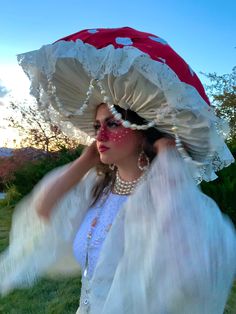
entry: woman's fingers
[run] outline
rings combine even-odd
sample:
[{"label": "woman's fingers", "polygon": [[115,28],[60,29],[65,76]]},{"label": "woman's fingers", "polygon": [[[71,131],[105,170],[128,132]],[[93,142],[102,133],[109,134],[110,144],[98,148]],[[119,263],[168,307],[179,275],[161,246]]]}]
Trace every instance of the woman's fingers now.
[{"label": "woman's fingers", "polygon": [[153,145],[156,152],[156,153],[160,153],[160,152],[169,148],[175,146],[175,140],[173,139],[162,137],[164,138],[159,139],[156,141],[155,141]]}]

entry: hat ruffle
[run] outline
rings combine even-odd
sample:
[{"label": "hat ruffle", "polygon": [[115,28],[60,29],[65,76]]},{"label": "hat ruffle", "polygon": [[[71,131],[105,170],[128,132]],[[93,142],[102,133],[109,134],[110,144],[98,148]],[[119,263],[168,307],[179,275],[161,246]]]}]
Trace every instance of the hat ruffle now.
[{"label": "hat ruffle", "polygon": [[[148,121],[155,121],[157,129],[168,135],[174,136],[173,124],[177,129],[179,138],[197,166],[197,172],[195,176],[198,182],[202,180],[210,181],[216,178],[215,172],[232,163],[234,159],[224,142],[228,131],[227,124],[218,118],[212,109],[193,86],[182,81],[172,69],[166,64],[165,60],[154,60],[146,53],[132,46],[125,46],[121,48],[116,48],[112,45],[99,49],[78,39],[74,41],[59,41],[51,45],[47,45],[38,50],[19,55],[18,61],[31,81],[31,94],[36,98],[38,106],[45,118],[50,114],[68,136],[77,136],[79,130],[92,137],[94,133],[93,124],[97,106],[104,101],[98,86],[95,86],[87,107],[82,115],[78,115],[78,110],[84,103],[90,82],[92,78],[99,80],[114,104],[118,105],[123,108],[132,110]],[[84,139],[88,143],[88,138]]]}]

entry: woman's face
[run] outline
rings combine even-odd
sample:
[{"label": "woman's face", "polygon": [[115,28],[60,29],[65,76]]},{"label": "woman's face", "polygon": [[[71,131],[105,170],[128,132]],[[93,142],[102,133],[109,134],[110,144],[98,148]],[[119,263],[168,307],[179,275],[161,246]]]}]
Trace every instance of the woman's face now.
[{"label": "woman's face", "polygon": [[98,108],[96,114],[94,125],[95,132],[98,152],[99,152],[101,161],[106,164],[116,164],[117,166],[122,163],[126,162],[137,157],[141,150],[143,138],[140,132],[123,127],[119,121],[115,119],[108,109],[106,104],[101,104]]}]

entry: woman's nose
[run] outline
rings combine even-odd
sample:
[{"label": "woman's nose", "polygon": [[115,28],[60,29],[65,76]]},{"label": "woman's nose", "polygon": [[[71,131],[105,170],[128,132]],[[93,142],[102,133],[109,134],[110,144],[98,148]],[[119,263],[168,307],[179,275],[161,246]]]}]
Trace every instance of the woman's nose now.
[{"label": "woman's nose", "polygon": [[98,131],[97,133],[96,140],[101,142],[108,141],[109,137],[108,138],[107,130],[103,127],[101,127]]}]

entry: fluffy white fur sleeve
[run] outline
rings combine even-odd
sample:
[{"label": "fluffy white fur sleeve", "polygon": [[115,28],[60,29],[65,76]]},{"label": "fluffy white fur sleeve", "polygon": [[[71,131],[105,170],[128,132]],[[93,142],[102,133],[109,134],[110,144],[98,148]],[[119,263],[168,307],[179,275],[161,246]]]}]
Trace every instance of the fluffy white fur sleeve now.
[{"label": "fluffy white fur sleeve", "polygon": [[0,295],[8,294],[13,288],[31,286],[40,276],[47,275],[52,276],[65,274],[68,275],[79,271],[79,266],[74,259],[72,249],[72,244],[74,236],[91,201],[91,189],[96,179],[96,172],[92,170],[72,189],[59,201],[53,210],[49,223],[39,217],[36,211],[37,204],[44,195],[44,191],[60,177],[69,165],[62,167],[58,168],[47,175],[38,183],[31,193],[18,204],[14,212],[10,236],[10,242],[9,246],[0,256]]},{"label": "fluffy white fur sleeve", "polygon": [[146,180],[128,200],[120,212],[107,237],[91,283],[91,314],[157,314],[222,314],[230,291],[236,268],[236,237],[235,230],[230,220],[221,213],[215,202],[203,194],[196,185],[192,178],[186,165],[175,149],[160,153],[153,163]]}]

